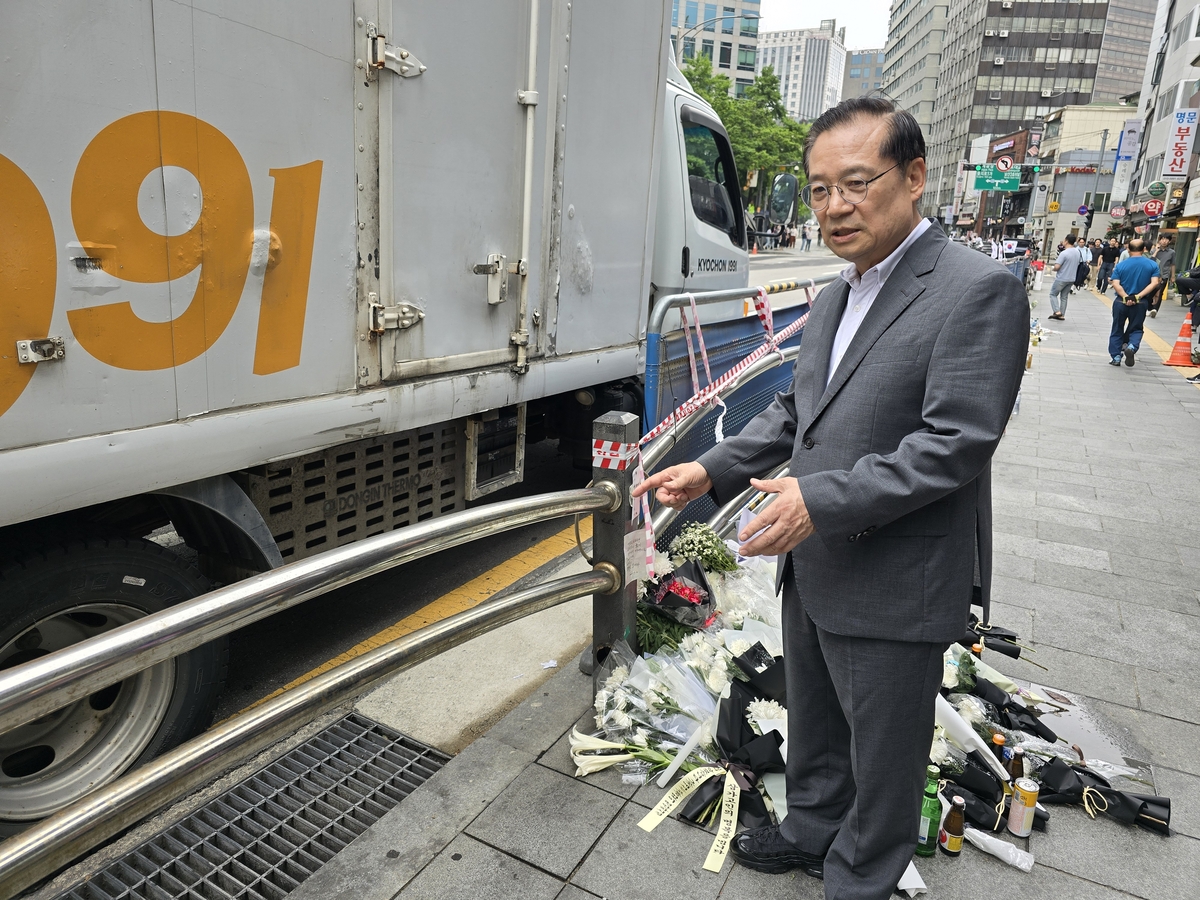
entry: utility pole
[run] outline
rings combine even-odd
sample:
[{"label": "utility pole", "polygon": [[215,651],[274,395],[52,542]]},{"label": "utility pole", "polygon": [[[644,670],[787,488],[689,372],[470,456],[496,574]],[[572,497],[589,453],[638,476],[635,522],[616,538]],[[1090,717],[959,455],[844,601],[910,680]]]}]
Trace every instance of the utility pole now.
[{"label": "utility pole", "polygon": [[1096,169],[1089,215],[1086,224],[1084,234],[1084,242],[1086,243],[1090,234],[1091,223],[1094,217],[1096,211],[1098,188],[1102,164],[1106,147],[1106,143],[1109,132],[1107,128],[1102,131],[1100,150],[1096,165]]}]

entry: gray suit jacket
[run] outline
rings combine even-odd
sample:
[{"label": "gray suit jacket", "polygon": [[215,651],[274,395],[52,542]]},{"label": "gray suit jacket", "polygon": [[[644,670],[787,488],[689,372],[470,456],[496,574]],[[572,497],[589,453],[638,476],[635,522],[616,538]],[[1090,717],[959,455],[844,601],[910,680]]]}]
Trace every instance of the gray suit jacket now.
[{"label": "gray suit jacket", "polygon": [[821,290],[807,324],[791,387],[741,431],[701,456],[718,498],[730,498],[773,467],[790,460],[790,476],[796,477],[817,532],[789,554],[798,593],[808,614],[822,629],[843,635],[945,643],[962,637],[972,596],[977,551],[985,594],[991,572],[990,464],[1021,383],[1028,338],[1029,306],[1022,284],[995,261],[950,241],[934,226],[914,242],[885,283],[826,388],[833,342],[850,288],[842,279]]}]

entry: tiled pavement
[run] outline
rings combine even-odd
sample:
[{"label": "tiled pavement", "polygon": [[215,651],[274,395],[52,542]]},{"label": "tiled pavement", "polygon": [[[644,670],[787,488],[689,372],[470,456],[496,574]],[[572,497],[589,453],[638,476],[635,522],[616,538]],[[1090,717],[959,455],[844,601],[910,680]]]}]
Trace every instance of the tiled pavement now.
[{"label": "tiled pavement", "polygon": [[[1166,368],[1148,343],[1133,368],[1107,366],[1108,309],[1096,295],[1080,294],[1071,299],[1066,320],[1035,349],[1020,404],[994,462],[996,604],[993,618],[1034,643],[1045,673],[1023,662],[991,661],[1010,674],[1077,694],[1108,737],[1130,755],[1153,762],[1159,792],[1173,799],[1175,835],[1166,838],[1101,819],[1092,822],[1079,808],[1053,809],[1049,831],[1024,842],[1038,862],[1026,875],[972,849],[955,861],[942,856],[917,862],[933,897],[1108,900],[1119,896],[1171,900],[1200,897],[1200,534],[1193,517],[1200,435],[1200,391],[1182,378],[1194,371]],[[574,779],[564,735],[588,711],[590,683],[572,664],[471,746],[292,895],[297,900],[416,898],[608,898],[620,900],[820,898],[821,884],[802,875],[761,875],[728,863],[719,875],[701,869],[712,836],[671,818],[649,835],[635,825],[662,792],[623,785],[613,772]],[[1184,315],[1175,305],[1148,323],[1168,352]],[[1034,315],[1049,313],[1044,290]]]}]

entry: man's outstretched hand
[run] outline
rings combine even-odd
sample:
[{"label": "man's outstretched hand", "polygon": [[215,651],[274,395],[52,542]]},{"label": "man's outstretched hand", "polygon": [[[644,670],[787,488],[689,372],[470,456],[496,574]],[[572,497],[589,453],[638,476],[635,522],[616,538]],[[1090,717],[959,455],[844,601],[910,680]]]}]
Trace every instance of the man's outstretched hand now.
[{"label": "man's outstretched hand", "polygon": [[778,555],[789,551],[814,533],[815,529],[795,477],[768,480],[751,479],[750,484],[758,490],[777,496],[763,512],[750,521],[737,537],[743,543],[739,551],[742,556],[763,556]]},{"label": "man's outstretched hand", "polygon": [[689,502],[702,496],[712,488],[712,482],[703,466],[695,462],[689,462],[667,468],[650,476],[631,491],[634,499],[657,488],[656,499],[664,505],[677,510],[682,510]]}]

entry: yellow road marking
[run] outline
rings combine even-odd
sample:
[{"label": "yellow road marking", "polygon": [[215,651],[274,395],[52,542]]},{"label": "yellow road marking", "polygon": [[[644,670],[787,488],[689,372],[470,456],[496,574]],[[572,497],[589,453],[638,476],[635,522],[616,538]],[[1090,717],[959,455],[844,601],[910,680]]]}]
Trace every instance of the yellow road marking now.
[{"label": "yellow road marking", "polygon": [[[1169,343],[1148,327],[1149,315],[1143,327],[1143,343],[1148,344],[1160,357],[1165,364],[1173,351],[1174,341]],[[1176,369],[1182,377],[1186,377],[1200,372],[1200,368],[1194,367],[1177,367],[1171,367]],[[1113,300],[1105,295],[1097,293],[1094,289],[1088,289],[1092,296],[1100,300],[1111,309]]]},{"label": "yellow road marking", "polygon": [[[367,652],[417,630],[475,606],[575,547],[574,527],[570,526],[515,555],[422,608],[297,678],[283,687],[263,697],[240,711],[244,712],[269,700]],[[580,539],[587,540],[592,534],[591,516],[584,516],[580,522]]]}]

